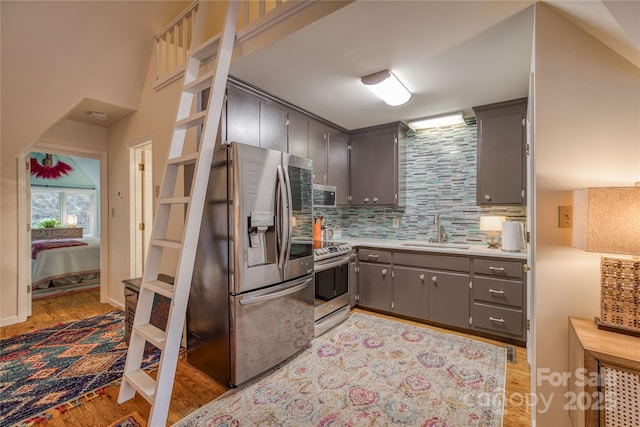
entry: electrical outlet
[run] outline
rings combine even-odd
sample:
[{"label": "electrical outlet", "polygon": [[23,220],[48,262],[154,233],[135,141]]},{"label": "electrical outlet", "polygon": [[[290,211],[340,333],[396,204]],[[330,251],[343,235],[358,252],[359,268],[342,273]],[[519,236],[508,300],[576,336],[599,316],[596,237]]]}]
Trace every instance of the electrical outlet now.
[{"label": "electrical outlet", "polygon": [[392,227],[395,228],[399,228],[400,224],[400,219],[398,218],[393,218],[392,221]]},{"label": "electrical outlet", "polygon": [[559,227],[562,228],[572,228],[572,206],[559,206]]}]

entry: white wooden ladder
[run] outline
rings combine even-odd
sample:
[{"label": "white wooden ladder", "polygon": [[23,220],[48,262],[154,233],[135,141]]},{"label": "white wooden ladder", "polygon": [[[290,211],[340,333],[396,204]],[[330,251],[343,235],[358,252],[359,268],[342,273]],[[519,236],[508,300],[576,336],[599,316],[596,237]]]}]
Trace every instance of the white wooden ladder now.
[{"label": "white wooden ladder", "polygon": [[[149,427],[157,427],[166,425],[183,330],[197,246],[213,154],[216,148],[216,141],[235,38],[239,7],[239,0],[230,0],[228,4],[227,14],[222,33],[204,42],[210,2],[201,2],[192,36],[190,54],[185,71],[184,84],[178,108],[177,117],[160,191],[157,209],[144,273],[142,279],[118,401],[122,403],[134,397],[137,392],[151,404]],[[178,259],[173,286],[157,279],[164,249],[177,251]],[[157,294],[166,297],[171,300],[166,327],[164,331],[150,323],[154,299]],[[142,360],[148,342],[162,351],[155,380],[142,369]],[[166,237],[170,218],[181,217],[186,207],[181,240],[173,240]],[[181,186],[180,173],[186,165],[195,165],[190,194],[186,195],[177,188]],[[209,87],[208,107],[199,113],[195,106],[195,96]],[[202,125],[199,142],[184,145],[188,130]],[[201,65],[208,62],[215,56],[213,71],[203,73]],[[195,146],[191,151],[186,146]]]}]

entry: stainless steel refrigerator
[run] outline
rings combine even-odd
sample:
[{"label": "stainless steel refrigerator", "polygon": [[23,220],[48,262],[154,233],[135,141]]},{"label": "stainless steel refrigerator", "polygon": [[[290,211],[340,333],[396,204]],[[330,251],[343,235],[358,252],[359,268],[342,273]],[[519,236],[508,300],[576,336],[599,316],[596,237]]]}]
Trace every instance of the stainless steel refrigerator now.
[{"label": "stainless steel refrigerator", "polygon": [[236,386],[267,370],[307,347],[314,335],[314,285],[313,266],[312,165],[310,160],[275,151],[237,143],[233,143],[218,150],[214,155],[187,312],[187,361],[209,375],[227,385]]}]

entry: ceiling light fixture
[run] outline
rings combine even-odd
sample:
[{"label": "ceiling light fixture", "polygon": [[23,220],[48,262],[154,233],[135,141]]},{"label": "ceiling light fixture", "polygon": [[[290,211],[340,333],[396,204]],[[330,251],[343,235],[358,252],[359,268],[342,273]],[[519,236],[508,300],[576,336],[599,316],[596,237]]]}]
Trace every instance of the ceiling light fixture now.
[{"label": "ceiling light fixture", "polygon": [[398,106],[404,104],[410,100],[411,94],[408,90],[392,72],[388,70],[385,70],[362,77],[361,82],[387,104],[393,106]]},{"label": "ceiling light fixture", "polygon": [[431,128],[451,125],[464,123],[464,118],[462,112],[458,112],[454,113],[444,115],[415,120],[408,123],[409,127],[414,130]]},{"label": "ceiling light fixture", "polygon": [[92,119],[104,121],[108,120],[108,116],[107,114],[103,112],[93,111],[87,111],[87,113]]}]

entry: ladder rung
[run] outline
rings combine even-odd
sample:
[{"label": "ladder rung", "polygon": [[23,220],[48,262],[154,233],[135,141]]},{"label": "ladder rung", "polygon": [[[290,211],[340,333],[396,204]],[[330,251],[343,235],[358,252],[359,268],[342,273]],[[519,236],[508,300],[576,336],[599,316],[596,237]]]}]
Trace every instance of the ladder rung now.
[{"label": "ladder rung", "polygon": [[192,51],[191,56],[201,61],[205,61],[217,54],[219,45],[222,34],[223,33],[219,33],[206,41]]},{"label": "ladder rung", "polygon": [[186,129],[201,125],[203,124],[207,114],[207,110],[204,110],[179,121],[176,124],[176,128]]},{"label": "ladder rung", "polygon": [[174,285],[158,280],[153,280],[155,281],[143,282],[141,285],[142,288],[151,290],[156,293],[166,297],[172,300],[174,293]]},{"label": "ladder rung", "polygon": [[153,405],[154,401],[155,387],[155,380],[142,370],[136,370],[125,374],[125,381],[136,389],[137,392],[143,397],[151,404]]},{"label": "ladder rung", "polygon": [[165,346],[165,332],[150,323],[145,324],[134,326],[134,331],[156,347],[163,350]]},{"label": "ladder rung", "polygon": [[191,197],[187,196],[183,197],[178,197],[160,198],[158,201],[159,204],[187,204],[191,201]]},{"label": "ladder rung", "polygon": [[180,165],[195,164],[197,157],[198,159],[198,154],[197,152],[195,153],[190,153],[182,156],[171,158],[168,159],[167,163],[169,164],[176,165]]},{"label": "ladder rung", "polygon": [[152,239],[151,241],[151,245],[160,246],[175,249],[181,249],[182,247],[182,242],[178,241],[179,240],[163,239]]},{"label": "ladder rung", "polygon": [[194,81],[186,85],[183,90],[190,93],[196,94],[206,89],[211,87],[212,80],[214,75],[213,71],[204,74]]}]

